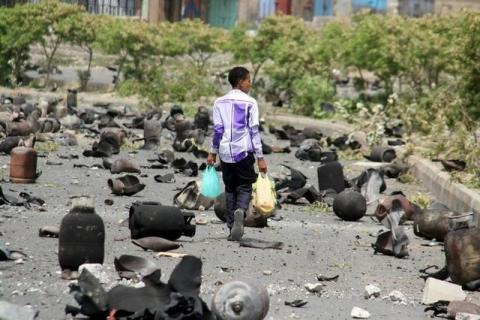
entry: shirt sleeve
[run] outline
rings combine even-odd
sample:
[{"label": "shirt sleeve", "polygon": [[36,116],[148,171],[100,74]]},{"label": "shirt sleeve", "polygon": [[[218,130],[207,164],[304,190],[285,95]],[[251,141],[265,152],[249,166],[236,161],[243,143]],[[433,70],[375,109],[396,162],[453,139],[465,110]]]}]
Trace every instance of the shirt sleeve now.
[{"label": "shirt sleeve", "polygon": [[217,154],[219,149],[220,142],[223,136],[224,130],[224,126],[217,104],[214,104],[213,111],[213,127],[214,131],[212,141],[211,149],[211,153],[213,153]]},{"label": "shirt sleeve", "polygon": [[257,103],[255,102],[252,106],[249,115],[249,120],[248,118],[250,136],[252,140],[252,144],[257,158],[263,158],[263,153],[261,140],[259,128],[259,111]]}]

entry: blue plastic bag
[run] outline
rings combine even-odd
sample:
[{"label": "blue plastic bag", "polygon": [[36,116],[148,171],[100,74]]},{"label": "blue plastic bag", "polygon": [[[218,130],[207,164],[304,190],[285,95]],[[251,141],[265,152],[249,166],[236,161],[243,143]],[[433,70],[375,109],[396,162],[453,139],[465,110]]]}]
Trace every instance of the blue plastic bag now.
[{"label": "blue plastic bag", "polygon": [[215,199],[221,192],[221,187],[219,179],[216,171],[214,167],[209,165],[204,172],[202,177],[200,190],[201,189],[200,193],[204,196],[208,198]]}]

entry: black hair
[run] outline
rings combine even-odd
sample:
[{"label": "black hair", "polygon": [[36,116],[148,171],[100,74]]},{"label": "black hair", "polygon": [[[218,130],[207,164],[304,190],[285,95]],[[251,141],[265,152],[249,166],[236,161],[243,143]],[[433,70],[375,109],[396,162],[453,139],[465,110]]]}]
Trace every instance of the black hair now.
[{"label": "black hair", "polygon": [[241,80],[245,80],[249,74],[249,70],[243,67],[235,67],[230,70],[230,71],[228,75],[228,80],[232,87],[235,88]]}]

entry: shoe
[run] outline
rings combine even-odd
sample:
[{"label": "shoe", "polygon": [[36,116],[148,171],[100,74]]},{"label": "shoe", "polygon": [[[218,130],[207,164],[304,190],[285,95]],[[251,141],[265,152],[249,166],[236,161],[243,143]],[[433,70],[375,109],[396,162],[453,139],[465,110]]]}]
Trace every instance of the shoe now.
[{"label": "shoe", "polygon": [[234,213],[234,222],[231,231],[231,237],[233,241],[239,241],[242,239],[244,232],[244,213],[245,213],[243,209],[237,209]]}]

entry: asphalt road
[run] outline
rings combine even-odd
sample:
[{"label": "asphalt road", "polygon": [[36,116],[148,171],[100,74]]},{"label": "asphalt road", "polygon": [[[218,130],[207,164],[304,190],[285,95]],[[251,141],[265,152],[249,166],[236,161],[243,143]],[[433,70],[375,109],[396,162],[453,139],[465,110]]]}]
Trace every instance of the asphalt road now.
[{"label": "asphalt road", "polygon": [[[251,278],[268,289],[270,294],[270,311],[266,319],[349,319],[352,307],[357,306],[369,310],[372,319],[428,319],[420,302],[424,281],[419,278],[419,269],[432,264],[443,265],[444,256],[440,246],[430,247],[421,245],[428,242],[414,236],[411,225],[407,227],[410,242],[408,259],[401,259],[373,253],[371,246],[381,226],[367,216],[356,222],[341,221],[331,212],[317,212],[307,205],[285,205],[278,212],[284,220],[269,222],[269,227],[262,229],[246,228],[246,236],[260,239],[285,242],[284,250],[265,250],[239,247],[237,243],[227,241],[225,227],[217,221],[213,209],[195,214],[210,221],[207,225],[198,225],[195,238],[180,238],[182,246],[177,252],[196,255],[203,260],[202,298],[209,304],[217,287],[215,283],[244,278]],[[176,184],[159,184],[153,179],[154,175],[172,172],[171,169],[143,169],[142,173],[149,176],[140,178],[148,187],[133,197],[112,196],[107,185],[107,179],[112,176],[108,170],[98,169],[73,168],[73,164],[101,164],[101,159],[81,157],[84,146],[68,148],[62,147],[57,151],[49,153],[46,158],[40,158],[38,166],[43,172],[35,184],[25,185],[2,182],[4,193],[15,195],[23,191],[44,199],[46,203],[46,212],[6,206],[0,206],[0,240],[8,243],[9,248],[24,251],[29,257],[22,263],[0,262],[0,299],[21,305],[29,304],[40,311],[39,319],[51,320],[65,319],[64,308],[67,303],[76,304],[68,291],[69,282],[61,279],[57,256],[58,239],[38,237],[38,229],[45,225],[59,225],[62,218],[69,210],[67,204],[69,196],[84,194],[94,197],[97,212],[104,220],[106,228],[105,259],[104,266],[111,279],[107,287],[115,285],[117,278],[113,263],[113,258],[125,253],[151,258],[162,269],[162,279],[166,281],[172,269],[179,260],[175,258],[157,257],[155,253],[144,251],[130,242],[128,227],[122,226],[118,222],[128,217],[128,206],[135,201],[152,200],[171,205],[175,189],[191,179],[178,174]],[[287,163],[301,170],[309,179],[310,184],[317,184],[316,163],[297,161],[292,153],[266,156],[270,172],[277,173],[283,170],[280,164]],[[318,273],[329,276],[340,275],[337,282],[326,282],[322,293],[318,295],[306,292],[305,283],[315,283]],[[427,191],[417,184],[403,184],[388,178],[386,193],[400,189],[408,195]],[[136,160],[140,165],[147,165],[147,159],[154,157],[154,153],[140,150],[132,156],[125,151],[113,158],[124,157]],[[380,299],[364,300],[364,287],[369,284],[377,284],[382,290]],[[396,304],[382,297],[397,289],[404,294],[408,301],[406,305]],[[304,299],[309,303],[301,308],[286,307],[283,302],[295,299]],[[344,161],[346,176],[352,177],[360,172],[350,161]],[[0,164],[4,178],[8,178],[9,156],[0,156]],[[79,160],[60,160],[58,154],[79,154]],[[47,160],[64,162],[58,166],[46,165]],[[108,198],[114,200],[113,206],[106,206],[103,201]],[[176,154],[189,159],[194,157],[189,154]],[[468,299],[479,300],[477,296],[470,294]]]}]

